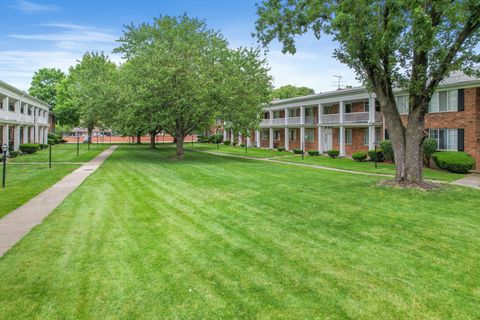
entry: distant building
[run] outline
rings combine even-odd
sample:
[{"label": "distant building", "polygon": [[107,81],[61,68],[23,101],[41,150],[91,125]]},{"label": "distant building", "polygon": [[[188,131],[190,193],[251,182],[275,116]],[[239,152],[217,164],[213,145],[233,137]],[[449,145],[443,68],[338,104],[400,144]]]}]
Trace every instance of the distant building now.
[{"label": "distant building", "polygon": [[19,150],[20,144],[27,143],[42,143],[46,144],[48,140],[50,110],[50,106],[46,103],[38,99],[27,94],[23,91],[12,86],[0,80],[0,142],[9,146],[10,150]]}]

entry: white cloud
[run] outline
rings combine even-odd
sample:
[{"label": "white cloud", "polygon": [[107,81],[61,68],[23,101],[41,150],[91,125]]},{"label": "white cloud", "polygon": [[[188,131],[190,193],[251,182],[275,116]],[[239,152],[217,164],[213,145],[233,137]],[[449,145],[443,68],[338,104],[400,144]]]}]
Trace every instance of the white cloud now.
[{"label": "white cloud", "polygon": [[34,3],[29,1],[21,0],[17,0],[15,5],[11,6],[23,12],[28,13],[50,12],[56,12],[62,10],[58,7],[53,5],[46,5]]},{"label": "white cloud", "polygon": [[42,41],[53,42],[58,47],[63,49],[68,48],[74,48],[79,46],[83,46],[83,43],[111,43],[113,44],[118,37],[109,30],[86,26],[72,24],[58,23],[52,23],[50,24],[43,24],[42,27],[52,28],[56,30],[55,32],[51,32],[31,34],[9,34],[8,37],[23,40]]}]

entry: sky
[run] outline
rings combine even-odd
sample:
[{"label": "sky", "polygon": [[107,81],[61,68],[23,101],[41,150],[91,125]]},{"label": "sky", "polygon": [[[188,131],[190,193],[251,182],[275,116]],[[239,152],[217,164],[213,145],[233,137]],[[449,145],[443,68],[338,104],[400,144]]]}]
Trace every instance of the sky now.
[{"label": "sky", "polygon": [[[209,28],[221,31],[232,47],[247,46],[257,47],[257,42],[251,35],[254,30],[257,0],[137,0],[133,1],[113,0],[84,0],[80,1],[66,0],[0,0],[0,12],[2,12],[2,21],[0,28],[0,79],[23,90],[28,90],[34,72],[41,68],[58,68],[66,72],[70,66],[75,65],[86,51],[102,51],[108,54],[114,62],[121,63],[121,57],[112,54],[111,50],[119,44],[115,41],[122,35],[125,25],[149,22],[161,15],[175,16],[185,14],[205,20]],[[305,35],[297,40],[297,51],[296,55],[282,54],[280,43],[274,42],[270,45],[267,57],[275,87],[289,84],[313,88],[317,92],[334,91],[338,85],[336,75],[342,76],[342,85],[359,85],[352,70],[331,57],[336,46],[331,38],[325,37],[319,40],[311,35]]]}]

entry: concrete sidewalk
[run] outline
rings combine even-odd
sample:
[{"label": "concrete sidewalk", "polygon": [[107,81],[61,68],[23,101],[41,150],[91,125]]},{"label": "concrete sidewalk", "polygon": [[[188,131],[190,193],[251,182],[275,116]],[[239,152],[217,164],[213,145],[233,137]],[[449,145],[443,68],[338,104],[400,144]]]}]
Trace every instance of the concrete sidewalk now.
[{"label": "concrete sidewalk", "polygon": [[480,174],[472,173],[470,173],[465,177],[461,179],[454,181],[452,184],[458,185],[465,186],[476,189],[480,189]]},{"label": "concrete sidewalk", "polygon": [[60,205],[67,196],[73,191],[109,157],[118,146],[112,146],[104,151],[95,158],[74,171],[48,189],[44,191],[20,207],[11,212],[0,220],[0,257],[12,247],[20,240],[34,227],[42,222],[44,218],[50,214],[56,207]]}]

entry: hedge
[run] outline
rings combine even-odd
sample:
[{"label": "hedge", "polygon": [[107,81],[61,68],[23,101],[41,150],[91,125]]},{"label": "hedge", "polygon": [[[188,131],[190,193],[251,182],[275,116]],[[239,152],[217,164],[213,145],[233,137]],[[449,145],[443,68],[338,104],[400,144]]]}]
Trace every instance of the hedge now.
[{"label": "hedge", "polygon": [[380,142],[380,144],[383,154],[385,160],[387,161],[394,162],[394,153],[393,146],[391,140],[384,140]]},{"label": "hedge", "polygon": [[370,159],[370,161],[377,162],[383,162],[384,160],[384,156],[382,150],[369,150],[368,153],[368,155]]},{"label": "hedge", "polygon": [[450,151],[440,151],[432,154],[432,157],[436,165],[442,169],[447,170],[454,173],[466,173],[471,170],[475,167],[475,159],[468,154],[464,152]]},{"label": "hedge", "polygon": [[230,145],[231,143],[231,141],[227,140],[223,142],[225,146],[226,145]]},{"label": "hedge", "polygon": [[285,151],[285,148],[283,147],[277,147],[277,150],[280,152]]},{"label": "hedge", "polygon": [[328,150],[327,153],[331,158],[335,158],[339,156],[339,152],[340,151],[336,150],[331,149],[333,150]]},{"label": "hedge", "polygon": [[430,138],[426,138],[428,139],[425,139],[422,146],[423,150],[424,160],[425,165],[428,167],[430,166],[430,161],[432,154],[436,152],[437,150],[438,145],[436,140]]},{"label": "hedge", "polygon": [[363,151],[359,151],[352,154],[352,159],[359,162],[363,161],[367,159],[367,153]]},{"label": "hedge", "polygon": [[320,154],[318,150],[308,150],[307,153],[311,156],[318,156]]},{"label": "hedge", "polygon": [[28,154],[32,154],[36,152],[40,149],[40,145],[38,144],[31,143],[27,143],[19,146],[19,147],[22,152],[23,153]]},{"label": "hedge", "polygon": [[293,151],[295,154],[302,154],[303,152],[303,150],[298,148],[294,148]]}]

